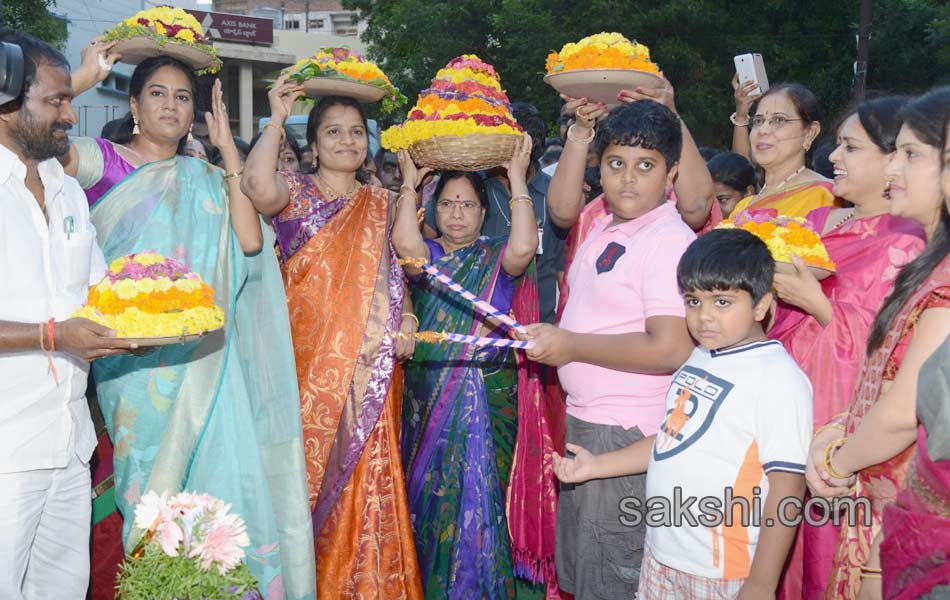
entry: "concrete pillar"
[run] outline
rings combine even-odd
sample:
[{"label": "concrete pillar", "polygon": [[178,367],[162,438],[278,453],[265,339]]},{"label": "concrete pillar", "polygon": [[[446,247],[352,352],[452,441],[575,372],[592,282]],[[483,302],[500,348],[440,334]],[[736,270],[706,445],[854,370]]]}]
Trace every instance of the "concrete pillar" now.
[{"label": "concrete pillar", "polygon": [[250,141],[253,136],[253,69],[251,63],[247,62],[241,62],[239,76],[239,136],[246,141]]}]

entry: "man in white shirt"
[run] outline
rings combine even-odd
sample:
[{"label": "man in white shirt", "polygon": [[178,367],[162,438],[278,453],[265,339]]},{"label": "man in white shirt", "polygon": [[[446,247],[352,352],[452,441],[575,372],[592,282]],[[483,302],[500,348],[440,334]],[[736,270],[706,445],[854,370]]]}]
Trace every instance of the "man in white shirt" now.
[{"label": "man in white shirt", "polygon": [[116,339],[112,330],[70,315],[86,301],[88,287],[103,277],[105,266],[83,192],[75,180],[65,175],[57,158],[69,150],[68,130],[78,121],[70,103],[73,95],[68,63],[58,51],[32,37],[8,30],[0,30],[0,41],[17,44],[24,54],[24,83],[20,96],[0,107],[0,599],[45,598],[84,599],[88,585],[91,494],[88,460],[97,444],[85,397],[89,360],[133,349],[135,345]]}]

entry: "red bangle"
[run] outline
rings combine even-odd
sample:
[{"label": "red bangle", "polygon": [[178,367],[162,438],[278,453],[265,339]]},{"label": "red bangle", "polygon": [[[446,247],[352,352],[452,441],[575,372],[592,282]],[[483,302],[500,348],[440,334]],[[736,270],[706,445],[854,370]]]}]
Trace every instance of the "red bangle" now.
[{"label": "red bangle", "polygon": [[55,346],[54,327],[54,318],[51,317],[48,321],[48,338],[50,346],[50,352],[55,352],[56,350]]},{"label": "red bangle", "polygon": [[39,323],[39,328],[40,346],[41,350],[45,352],[47,356],[49,372],[52,374],[57,386],[59,385],[58,374],[51,353],[55,351],[54,336],[54,318],[50,318],[47,323],[47,327],[48,339],[50,348],[48,349],[44,347],[43,338],[43,323]]}]

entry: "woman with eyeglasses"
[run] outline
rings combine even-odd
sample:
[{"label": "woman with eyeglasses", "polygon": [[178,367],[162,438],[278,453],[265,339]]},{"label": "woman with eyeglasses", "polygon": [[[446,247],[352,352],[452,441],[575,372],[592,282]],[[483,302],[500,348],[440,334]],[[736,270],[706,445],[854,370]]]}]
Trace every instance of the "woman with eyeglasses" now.
[{"label": "woman with eyeglasses", "polygon": [[[733,116],[733,122],[737,130],[747,129],[752,161],[764,170],[766,180],[759,192],[743,199],[734,209],[733,215],[739,215],[748,210],[772,209],[783,216],[803,217],[812,210],[835,203],[831,182],[806,167],[806,156],[821,130],[821,111],[816,97],[810,90],[798,84],[784,84],[772,88],[759,99],[753,115],[742,120]],[[738,131],[735,136],[741,144],[746,138]],[[736,147],[735,151],[743,155],[742,147]]]},{"label": "woman with eyeglasses", "polygon": [[[516,436],[527,415],[520,411],[518,365],[511,349],[447,343],[417,344],[413,358],[406,366],[402,427],[402,454],[407,480],[407,491],[426,598],[510,598],[516,594],[506,510],[506,489],[519,487],[510,480]],[[419,230],[415,195],[407,191],[400,197],[392,235],[393,244],[400,258],[423,258],[464,287],[489,302],[502,314],[515,309],[515,316],[524,322],[537,321],[537,289],[530,289],[533,278],[524,274],[535,256],[538,243],[537,224],[526,181],[532,139],[526,134],[507,167],[512,193],[512,225],[508,237],[485,238],[479,235],[488,205],[484,182],[478,174],[465,172],[442,172],[435,193],[436,222],[442,237],[425,240]],[[470,305],[439,283],[426,278],[417,267],[405,265],[420,330],[476,335],[506,337],[496,322],[474,311]],[[399,155],[405,190],[417,187],[429,170],[418,170],[404,150]],[[533,306],[534,315],[523,315],[520,306]]]}]

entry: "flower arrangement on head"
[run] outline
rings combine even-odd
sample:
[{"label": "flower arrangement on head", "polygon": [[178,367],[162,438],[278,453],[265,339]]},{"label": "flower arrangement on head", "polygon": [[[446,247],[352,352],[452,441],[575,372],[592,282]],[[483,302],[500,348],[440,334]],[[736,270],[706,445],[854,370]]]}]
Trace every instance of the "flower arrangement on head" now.
[{"label": "flower arrangement on head", "polygon": [[168,44],[190,47],[209,55],[209,66],[196,70],[197,75],[216,73],[220,68],[222,63],[218,57],[218,52],[205,36],[201,25],[196,18],[182,9],[165,6],[161,6],[141,11],[123,21],[103,35],[103,41],[108,42],[130,40],[136,38],[147,38],[157,43],[159,47],[166,48]]},{"label": "flower arrangement on head", "polygon": [[102,281],[89,290],[87,305],[74,312],[73,316],[86,318],[115,330],[118,337],[129,338],[169,337],[199,334],[220,328],[224,323],[224,311],[214,303],[214,290],[204,282],[198,273],[190,273],[183,263],[149,251],[114,259]]},{"label": "flower arrangement on head", "polygon": [[117,581],[117,597],[127,600],[151,600],[157,598],[205,598],[224,599],[259,598],[256,581],[243,561],[246,547],[250,544],[244,521],[237,515],[229,513],[231,505],[208,495],[183,492],[170,497],[149,490],[136,507],[133,534],[140,532],[141,538],[120,566]]},{"label": "flower arrangement on head", "polygon": [[283,71],[292,73],[290,79],[299,84],[313,78],[335,78],[380,88],[386,93],[381,102],[382,112],[389,112],[406,103],[407,99],[391,82],[384,72],[374,63],[366,59],[358,53],[344,47],[323,48],[311,57],[305,58]]},{"label": "flower arrangement on head", "polygon": [[575,43],[568,43],[558,52],[549,53],[546,63],[547,74],[551,74],[580,69],[631,69],[661,75],[660,68],[650,60],[649,50],[645,45],[629,40],[620,33],[609,33],[604,32],[586,37]]},{"label": "flower arrangement on head", "polygon": [[809,266],[834,271],[837,266],[831,259],[818,233],[812,230],[805,219],[780,216],[775,209],[761,209],[743,212],[734,219],[720,224],[718,228],[739,228],[750,232],[766,243],[773,257],[777,262],[792,263],[792,256],[797,255]]},{"label": "flower arrangement on head", "polygon": [[422,91],[415,106],[411,109],[406,122],[388,129],[381,134],[381,145],[393,151],[409,148],[415,142],[438,136],[462,136],[470,134],[507,135],[521,135],[522,130],[511,114],[510,101],[501,87],[500,79],[492,66],[482,61],[476,55],[464,55],[454,59],[438,72],[428,88]]}]

